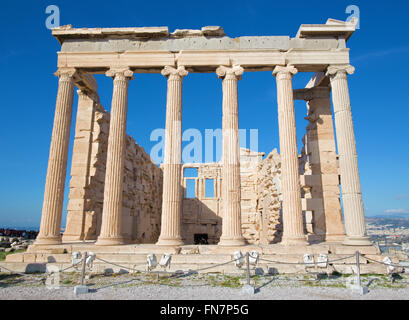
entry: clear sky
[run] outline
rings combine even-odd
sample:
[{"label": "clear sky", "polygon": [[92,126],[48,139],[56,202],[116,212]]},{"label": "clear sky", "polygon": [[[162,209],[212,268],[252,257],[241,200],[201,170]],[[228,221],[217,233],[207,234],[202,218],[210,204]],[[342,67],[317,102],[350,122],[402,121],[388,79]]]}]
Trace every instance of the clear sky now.
[{"label": "clear sky", "polygon": [[[61,16],[60,25],[71,24],[75,27],[113,27],[168,26],[171,33],[175,29],[197,29],[209,25],[221,25],[229,37],[260,35],[284,35],[295,36],[300,24],[325,23],[328,17],[346,21],[349,14],[345,12],[347,5],[357,5],[360,10],[360,27],[348,42],[352,63],[356,68],[355,74],[349,77],[349,83],[364,203],[367,216],[398,213],[409,215],[409,122],[408,87],[409,63],[408,20],[409,4],[405,1],[256,1],[123,1],[55,1],[17,1],[3,0],[0,4],[0,67],[1,73],[0,180],[0,226],[33,227],[39,226],[58,81],[55,76],[57,55],[60,45],[45,26],[47,5],[58,5]],[[278,129],[275,81],[270,72],[244,73],[239,85],[240,127],[246,129],[259,129],[259,150],[267,153],[278,146]],[[160,75],[137,74],[130,85],[128,111],[128,132],[148,153],[156,142],[149,141],[152,130],[165,127],[166,79]],[[183,113],[183,129],[196,128],[203,133],[206,128],[215,129],[221,127],[221,83],[214,74],[189,74],[184,80]],[[109,110],[112,94],[112,80],[101,75],[97,77],[102,104]],[[296,102],[296,123],[300,150],[301,138],[305,131],[306,103]],[[311,75],[299,73],[294,78],[294,88],[303,88]],[[69,175],[68,173],[63,220],[63,228],[65,223]],[[75,120],[71,132],[70,159],[72,146]]]}]

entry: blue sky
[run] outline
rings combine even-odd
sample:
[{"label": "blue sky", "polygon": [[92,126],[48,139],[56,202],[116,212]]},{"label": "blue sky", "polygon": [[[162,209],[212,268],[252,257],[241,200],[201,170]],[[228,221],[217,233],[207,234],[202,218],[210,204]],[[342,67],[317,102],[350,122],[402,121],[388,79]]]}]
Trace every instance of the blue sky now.
[{"label": "blue sky", "polygon": [[[344,11],[348,5],[357,5],[360,10],[360,27],[348,42],[351,52],[351,64],[357,68],[355,74],[349,77],[349,82],[358,153],[358,157],[366,215],[392,214],[396,211],[409,214],[409,133],[408,124],[409,112],[408,86],[409,62],[408,21],[409,3],[402,1],[213,1],[94,1],[15,1],[3,0],[0,4],[0,54],[2,119],[0,129],[0,226],[39,226],[58,80],[53,74],[56,70],[57,52],[61,46],[45,25],[47,5],[57,5],[60,9],[62,25],[71,24],[75,27],[103,27],[168,26],[171,33],[176,28],[198,29],[207,25],[221,25],[229,37],[252,35],[289,35],[294,37],[300,24],[325,23],[328,17],[346,21],[348,14]],[[267,153],[278,146],[278,130],[275,81],[270,72],[244,73],[239,88],[240,128],[255,128],[259,129],[259,150]],[[165,121],[166,82],[164,76],[138,74],[130,85],[128,111],[128,131],[148,152],[156,142],[149,141],[152,129],[164,127]],[[221,128],[221,84],[215,74],[189,74],[184,81],[183,129],[196,128],[202,132],[207,128]],[[102,75],[97,77],[102,104],[109,110],[112,93],[112,80]],[[304,102],[296,102],[296,117],[299,148],[306,124],[304,119],[306,108]],[[294,88],[303,88],[311,75],[299,73],[294,77]],[[66,187],[63,226],[65,222],[68,188]],[[75,124],[74,120],[71,135],[70,158]]]}]

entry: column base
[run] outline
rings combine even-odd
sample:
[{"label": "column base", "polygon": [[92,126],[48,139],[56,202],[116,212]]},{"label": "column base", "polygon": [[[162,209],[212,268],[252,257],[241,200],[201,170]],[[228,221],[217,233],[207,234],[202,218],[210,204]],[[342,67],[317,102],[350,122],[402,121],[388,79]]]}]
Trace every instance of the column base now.
[{"label": "column base", "polygon": [[307,236],[308,242],[343,242],[345,239],[345,234],[308,234]]},{"label": "column base", "polygon": [[174,238],[159,238],[156,244],[156,245],[161,246],[180,246],[184,245],[184,243],[180,237],[176,237]]},{"label": "column base", "polygon": [[282,245],[286,245],[290,246],[295,245],[308,245],[308,242],[305,236],[289,237],[287,237],[283,236],[281,243]]},{"label": "column base", "polygon": [[346,236],[344,235],[346,234],[337,234],[339,235],[333,234],[329,234],[325,236],[325,241],[330,242],[341,242],[345,241]]},{"label": "column base", "polygon": [[221,237],[219,242],[218,245],[221,246],[239,246],[246,245],[246,241],[244,237],[240,236],[242,237],[225,238]]},{"label": "column base", "polygon": [[56,236],[58,237],[37,237],[34,243],[36,245],[58,245],[62,243],[61,236]]},{"label": "column base", "polygon": [[121,236],[117,236],[113,237],[98,237],[97,241],[96,241],[95,245],[100,246],[118,245],[122,245],[125,244],[125,241],[123,237]]},{"label": "column base", "polygon": [[343,243],[344,245],[357,246],[371,246],[372,244],[369,237],[367,236],[346,236],[346,237]]},{"label": "column base", "polygon": [[67,235],[63,234],[62,238],[62,242],[70,242],[83,241],[82,237],[78,235]]}]

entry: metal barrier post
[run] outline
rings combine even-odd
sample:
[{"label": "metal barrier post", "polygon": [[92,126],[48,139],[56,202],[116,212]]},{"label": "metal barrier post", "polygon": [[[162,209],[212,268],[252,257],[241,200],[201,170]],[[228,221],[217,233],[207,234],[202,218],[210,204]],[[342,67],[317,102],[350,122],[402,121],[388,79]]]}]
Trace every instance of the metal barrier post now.
[{"label": "metal barrier post", "polygon": [[360,265],[360,259],[359,261],[360,252],[358,251],[357,250],[355,254],[356,258],[356,273],[357,271],[356,279],[356,283],[350,285],[350,289],[355,292],[360,294],[361,296],[369,292],[368,287],[362,286],[361,284]]},{"label": "metal barrier post", "polygon": [[242,288],[242,292],[246,294],[254,294],[255,292],[255,288],[250,283],[250,267],[249,258],[249,254],[247,251],[246,256],[246,283]]},{"label": "metal barrier post", "polygon": [[86,262],[87,256],[87,252],[84,252],[83,260],[82,262],[81,279],[81,286],[85,285],[84,284],[85,272]]},{"label": "metal barrier post", "polygon": [[75,286],[74,289],[74,294],[81,294],[88,293],[88,286],[87,286],[84,284],[85,272],[87,256],[87,252],[84,252],[82,259],[83,259],[82,261],[81,280],[80,285]]},{"label": "metal barrier post", "polygon": [[250,271],[249,258],[249,254],[247,251],[246,256],[246,277],[247,285],[250,285]]},{"label": "metal barrier post", "polygon": [[359,251],[356,251],[356,259],[357,275],[357,284],[360,288],[361,285],[360,272],[360,263],[359,258],[360,254]]}]

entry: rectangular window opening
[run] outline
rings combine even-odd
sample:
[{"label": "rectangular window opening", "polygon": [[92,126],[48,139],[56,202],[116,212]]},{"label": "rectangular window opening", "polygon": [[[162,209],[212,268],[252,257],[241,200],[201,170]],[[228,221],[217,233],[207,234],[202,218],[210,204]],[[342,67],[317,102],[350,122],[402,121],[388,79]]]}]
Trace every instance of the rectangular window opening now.
[{"label": "rectangular window opening", "polygon": [[198,169],[196,168],[189,168],[189,167],[184,169],[184,177],[198,177]]},{"label": "rectangular window opening", "polygon": [[215,180],[213,179],[205,179],[205,197],[208,198],[213,198],[215,197],[215,193],[214,186]]},{"label": "rectangular window opening", "polygon": [[196,190],[195,179],[186,179],[186,198],[196,198]]}]

